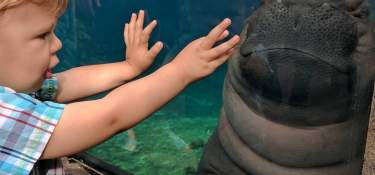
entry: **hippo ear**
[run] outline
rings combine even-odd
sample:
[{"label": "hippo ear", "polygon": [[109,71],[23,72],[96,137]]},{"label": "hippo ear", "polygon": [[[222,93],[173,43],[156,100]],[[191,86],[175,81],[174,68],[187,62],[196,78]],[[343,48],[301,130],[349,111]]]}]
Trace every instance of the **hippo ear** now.
[{"label": "hippo ear", "polygon": [[348,12],[354,17],[361,18],[363,19],[368,17],[369,15],[370,10],[370,6],[368,0],[345,0],[345,7]]}]

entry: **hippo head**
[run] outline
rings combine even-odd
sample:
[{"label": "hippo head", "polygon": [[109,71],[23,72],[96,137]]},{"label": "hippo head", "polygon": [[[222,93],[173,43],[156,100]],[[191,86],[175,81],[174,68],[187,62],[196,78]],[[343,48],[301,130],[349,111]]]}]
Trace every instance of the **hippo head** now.
[{"label": "hippo head", "polygon": [[361,0],[264,0],[262,6],[249,17],[241,35],[242,41],[230,64],[229,74],[231,74],[233,87],[250,107],[259,114],[274,121],[290,125],[309,126],[315,126],[326,125],[346,121],[359,113],[368,115],[374,72],[374,42],[371,25],[368,19],[369,13],[367,1]]}]

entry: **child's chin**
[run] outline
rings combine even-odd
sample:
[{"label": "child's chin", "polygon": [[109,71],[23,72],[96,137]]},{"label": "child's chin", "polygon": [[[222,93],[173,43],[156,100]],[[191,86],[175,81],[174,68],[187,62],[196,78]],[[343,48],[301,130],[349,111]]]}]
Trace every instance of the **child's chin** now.
[{"label": "child's chin", "polygon": [[34,84],[30,89],[31,92],[35,92],[39,90],[40,89],[41,89],[44,79],[40,80],[38,82],[34,83]]}]

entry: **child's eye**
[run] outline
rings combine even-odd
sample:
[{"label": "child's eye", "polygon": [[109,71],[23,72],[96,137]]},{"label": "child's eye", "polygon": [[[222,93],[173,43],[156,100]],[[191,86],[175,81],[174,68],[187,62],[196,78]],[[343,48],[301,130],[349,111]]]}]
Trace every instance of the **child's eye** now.
[{"label": "child's eye", "polygon": [[48,36],[50,32],[46,32],[38,36],[38,38],[43,39],[44,39]]}]

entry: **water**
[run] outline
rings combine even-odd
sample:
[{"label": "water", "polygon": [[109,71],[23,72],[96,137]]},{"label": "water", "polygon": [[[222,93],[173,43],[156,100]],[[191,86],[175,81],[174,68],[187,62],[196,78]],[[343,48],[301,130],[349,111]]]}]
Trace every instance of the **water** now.
[{"label": "water", "polygon": [[[57,34],[62,40],[64,47],[59,54],[60,64],[54,71],[58,72],[77,66],[122,61],[124,57],[123,31],[124,23],[129,21],[131,13],[143,9],[146,13],[146,24],[154,19],[158,20],[158,26],[154,31],[150,40],[151,44],[161,40],[164,44],[164,48],[151,68],[139,77],[145,76],[173,59],[177,53],[191,41],[206,34],[213,27],[226,17],[232,18],[232,24],[230,28],[231,36],[240,32],[245,19],[260,2],[249,0],[238,0],[234,2],[225,0],[208,0],[204,1],[192,0],[160,0],[156,1],[148,0],[131,0],[117,1],[89,0],[85,1],[71,0],[67,11],[61,18],[57,28]],[[126,143],[129,139],[127,132],[121,133],[87,152],[129,172],[139,175],[161,174],[166,175],[190,174],[194,172],[198,163],[203,150],[203,145],[208,139],[216,125],[220,110],[222,97],[222,87],[226,69],[225,64],[212,75],[191,85],[172,101],[155,113],[146,121],[135,127],[136,147],[133,151],[126,149]],[[90,99],[102,97],[105,93],[90,97]]]}]

